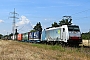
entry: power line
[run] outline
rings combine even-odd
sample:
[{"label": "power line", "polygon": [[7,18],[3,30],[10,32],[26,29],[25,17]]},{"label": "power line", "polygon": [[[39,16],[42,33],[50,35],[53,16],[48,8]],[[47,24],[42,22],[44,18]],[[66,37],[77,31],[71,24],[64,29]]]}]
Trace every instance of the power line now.
[{"label": "power line", "polygon": [[14,15],[9,18],[13,18],[13,24],[12,28],[13,34],[13,40],[15,40],[15,30],[16,28],[15,23],[16,25],[15,19],[17,19],[19,18],[15,16],[19,14],[15,12],[15,8],[14,7],[14,12],[9,12]]},{"label": "power line", "polygon": [[[84,10],[73,14],[70,15],[73,16],[74,16],[78,14],[84,13],[90,10],[90,9],[86,9],[88,10]],[[79,17],[81,18],[78,17],[77,19],[83,19],[90,18],[89,16],[85,16],[87,17]]]},{"label": "power line", "polygon": [[26,24],[22,26],[22,27],[17,30],[20,31],[22,30],[23,31],[26,31],[22,29],[25,27],[25,29],[29,30],[30,28],[30,30],[33,29],[33,24],[32,26],[31,22],[29,22],[29,26],[31,26],[31,28],[27,27],[27,25]]},{"label": "power line", "polygon": [[83,10],[83,11],[72,14],[70,15],[74,15],[78,14],[83,13],[90,10],[90,9],[86,9],[88,10]]}]

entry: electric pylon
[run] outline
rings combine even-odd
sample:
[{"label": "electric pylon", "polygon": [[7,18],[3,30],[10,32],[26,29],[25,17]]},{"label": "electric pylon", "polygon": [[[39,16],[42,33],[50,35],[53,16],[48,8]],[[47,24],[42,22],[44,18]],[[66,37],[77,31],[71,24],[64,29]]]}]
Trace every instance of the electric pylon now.
[{"label": "electric pylon", "polygon": [[15,12],[15,8],[14,7],[14,12],[9,12],[14,15],[9,18],[13,18],[12,30],[13,34],[13,40],[15,40],[15,34],[16,24],[15,19],[18,19],[18,17],[15,17],[19,14]]}]

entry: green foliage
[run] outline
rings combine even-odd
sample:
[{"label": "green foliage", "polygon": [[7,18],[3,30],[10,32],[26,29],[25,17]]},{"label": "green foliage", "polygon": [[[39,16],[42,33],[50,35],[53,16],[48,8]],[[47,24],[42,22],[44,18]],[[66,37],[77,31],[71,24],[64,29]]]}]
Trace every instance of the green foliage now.
[{"label": "green foliage", "polygon": [[18,35],[19,33],[18,34],[17,29],[15,29],[15,35]]},{"label": "green foliage", "polygon": [[1,35],[0,33],[0,40],[3,36],[2,33]]},{"label": "green foliage", "polygon": [[72,23],[71,24],[72,19],[70,19],[70,21],[67,19],[61,19],[63,20],[59,21],[59,26],[64,25],[71,25]]},{"label": "green foliage", "polygon": [[0,36],[3,36],[1,33]]},{"label": "green foliage", "polygon": [[9,35],[9,36],[13,36],[13,33],[12,33],[10,34]]},{"label": "green foliage", "polygon": [[56,22],[55,21],[52,25],[52,27],[59,27],[58,23]]},{"label": "green foliage", "polygon": [[40,22],[36,24],[36,27],[35,25],[33,29],[36,31],[42,31],[42,27]]},{"label": "green foliage", "polygon": [[48,50],[58,50],[62,52],[66,51],[65,50],[64,47],[63,47],[59,45],[51,45],[39,44],[33,44],[31,45],[39,48],[42,48]]},{"label": "green foliage", "polygon": [[82,33],[82,39],[86,39],[86,40],[90,39],[90,32],[86,32],[88,33]]},{"label": "green foliage", "polygon": [[30,32],[35,32],[37,30],[30,30]]},{"label": "green foliage", "polygon": [[60,20],[59,23],[55,22],[52,24],[52,27],[58,27],[64,25],[71,25],[72,23],[72,21],[71,16],[65,16],[63,20],[62,18],[61,22]]},{"label": "green foliage", "polygon": [[15,33],[15,35],[18,35],[20,33]]}]

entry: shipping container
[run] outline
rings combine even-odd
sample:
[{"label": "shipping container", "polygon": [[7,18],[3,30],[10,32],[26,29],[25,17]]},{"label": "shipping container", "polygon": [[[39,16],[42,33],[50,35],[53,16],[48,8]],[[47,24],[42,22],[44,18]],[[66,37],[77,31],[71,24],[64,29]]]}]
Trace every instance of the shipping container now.
[{"label": "shipping container", "polygon": [[34,38],[34,32],[29,32],[29,42],[32,42]]},{"label": "shipping container", "polygon": [[34,31],[34,39],[40,39],[41,37],[40,31],[36,31],[35,33]]},{"label": "shipping container", "polygon": [[29,42],[40,42],[41,38],[41,35],[39,31],[35,31],[37,32],[29,32]]},{"label": "shipping container", "polygon": [[22,38],[23,41],[28,41],[29,39],[29,33],[28,32],[26,33],[21,34],[23,35]]},{"label": "shipping container", "polygon": [[36,31],[35,33],[34,31],[34,41],[36,42],[40,42],[41,38],[41,36],[40,31]]},{"label": "shipping container", "polygon": [[18,34],[17,39],[18,41],[22,41],[22,34]]}]

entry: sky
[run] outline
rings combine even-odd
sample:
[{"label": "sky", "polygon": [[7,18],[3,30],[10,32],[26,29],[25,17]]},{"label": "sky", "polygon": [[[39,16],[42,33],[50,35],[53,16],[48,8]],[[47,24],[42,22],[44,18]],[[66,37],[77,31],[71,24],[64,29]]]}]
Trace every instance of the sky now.
[{"label": "sky", "polygon": [[18,19],[15,19],[16,25],[19,33],[22,33],[30,31],[35,26],[37,22],[41,22],[41,24],[43,28],[44,29],[51,26],[51,24],[55,22],[59,23],[60,20],[61,22],[62,17],[65,16],[71,16],[72,18],[72,23],[76,25],[79,25],[80,27],[81,32],[88,32],[90,29],[90,6],[89,8],[90,4],[90,0],[1,0],[0,3],[0,34],[4,34],[3,35],[12,33],[13,19],[9,17],[12,17],[13,16],[12,12],[14,12],[14,8],[15,8],[15,12],[19,14],[16,15],[17,18],[18,16]]}]

